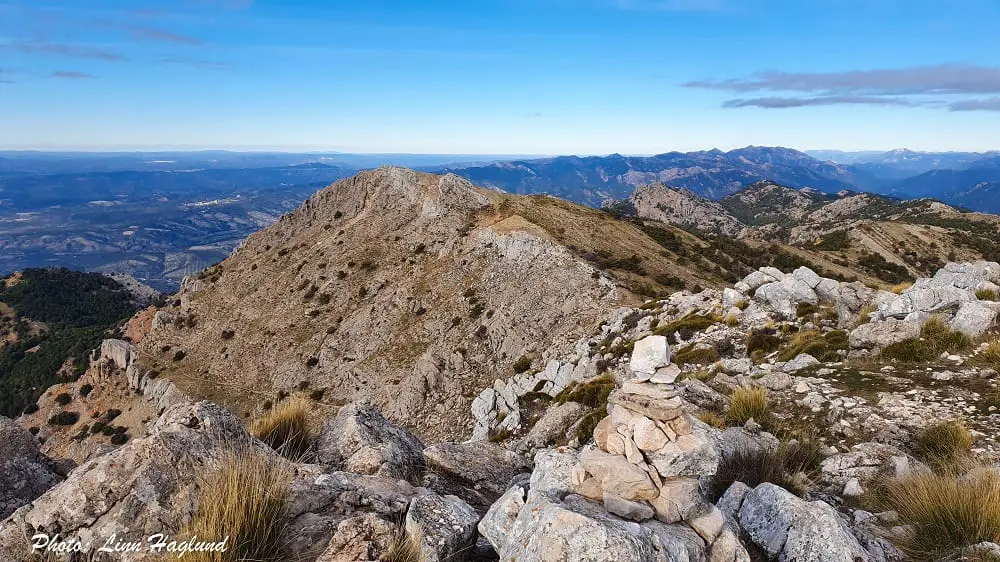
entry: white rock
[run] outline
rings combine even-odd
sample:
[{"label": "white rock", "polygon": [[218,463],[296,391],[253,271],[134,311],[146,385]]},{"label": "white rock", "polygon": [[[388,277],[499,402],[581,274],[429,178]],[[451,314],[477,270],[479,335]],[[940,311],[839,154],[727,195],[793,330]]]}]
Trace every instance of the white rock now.
[{"label": "white rock", "polygon": [[650,377],[656,374],[657,370],[670,364],[670,348],[665,336],[652,335],[635,342],[629,366],[630,370],[634,373],[648,374]]}]

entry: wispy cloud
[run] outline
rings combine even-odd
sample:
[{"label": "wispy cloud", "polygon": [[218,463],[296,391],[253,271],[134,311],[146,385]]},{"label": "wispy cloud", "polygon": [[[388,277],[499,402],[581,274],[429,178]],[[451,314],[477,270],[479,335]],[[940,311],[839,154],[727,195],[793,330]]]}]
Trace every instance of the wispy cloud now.
[{"label": "wispy cloud", "polygon": [[55,71],[50,76],[51,78],[75,80],[93,79],[97,76],[88,73],[73,71]]},{"label": "wispy cloud", "polygon": [[120,22],[103,21],[100,25],[122,31],[136,39],[141,40],[158,41],[178,44],[197,45],[204,43],[200,39],[190,36],[154,27]]},{"label": "wispy cloud", "polygon": [[823,97],[799,98],[771,97],[729,100],[723,103],[723,107],[730,108],[755,107],[774,109],[779,109],[812,106],[822,106],[846,104],[851,105],[871,105],[912,107],[926,104],[903,98],[894,98],[870,96],[821,96]]},{"label": "wispy cloud", "polygon": [[32,55],[45,55],[100,60],[112,62],[118,62],[128,60],[123,56],[112,52],[86,46],[45,42],[41,41],[17,41],[0,45],[0,50],[9,50]]},{"label": "wispy cloud", "polygon": [[996,98],[984,100],[948,100],[926,98],[957,97],[1000,93],[1000,67],[954,64],[944,64],[893,69],[857,70],[841,72],[815,73],[796,73],[772,71],[759,72],[748,77],[694,81],[683,84],[684,87],[723,91],[736,93],[767,92],[785,92],[798,95],[727,100],[722,106],[729,108],[756,107],[775,109],[827,105],[872,105],[910,107],[946,107],[953,111],[983,110],[992,108]]},{"label": "wispy cloud", "polygon": [[771,71],[758,73],[748,78],[742,78],[688,82],[683,86],[738,92],[763,91],[793,91],[810,93],[868,95],[942,94],[969,93],[1000,93],[1000,67],[993,67],[952,64],[894,69],[863,70],[823,73],[792,73]]},{"label": "wispy cloud", "polygon": [[949,111],[1000,111],[1000,97],[993,97],[984,99],[965,100],[953,102],[948,105]]}]

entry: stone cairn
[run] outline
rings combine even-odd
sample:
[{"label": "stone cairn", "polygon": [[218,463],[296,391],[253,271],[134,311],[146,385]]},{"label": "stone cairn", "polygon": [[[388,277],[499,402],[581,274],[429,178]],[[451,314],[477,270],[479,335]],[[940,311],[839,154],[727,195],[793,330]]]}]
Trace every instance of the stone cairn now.
[{"label": "stone cairn", "polygon": [[572,483],[577,493],[591,500],[602,503],[608,512],[640,523],[653,519],[669,524],[687,524],[698,534],[717,558],[732,560],[740,542],[726,524],[723,513],[700,494],[699,478],[714,475],[719,461],[712,437],[712,430],[683,411],[684,402],[673,384],[679,372],[678,366],[670,363],[670,349],[665,337],[653,335],[636,342],[629,367],[634,378],[626,382],[609,397],[609,415],[599,422],[594,431],[595,446],[589,446],[582,451],[572,474]]}]

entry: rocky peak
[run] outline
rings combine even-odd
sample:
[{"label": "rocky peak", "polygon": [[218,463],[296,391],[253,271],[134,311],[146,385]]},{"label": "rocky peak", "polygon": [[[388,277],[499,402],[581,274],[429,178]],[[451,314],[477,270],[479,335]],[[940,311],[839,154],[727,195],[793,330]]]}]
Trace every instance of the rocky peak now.
[{"label": "rocky peak", "polygon": [[719,204],[697,196],[691,190],[669,187],[661,183],[638,186],[630,199],[635,208],[639,217],[717,235],[735,236],[744,226],[740,221],[731,215]]}]

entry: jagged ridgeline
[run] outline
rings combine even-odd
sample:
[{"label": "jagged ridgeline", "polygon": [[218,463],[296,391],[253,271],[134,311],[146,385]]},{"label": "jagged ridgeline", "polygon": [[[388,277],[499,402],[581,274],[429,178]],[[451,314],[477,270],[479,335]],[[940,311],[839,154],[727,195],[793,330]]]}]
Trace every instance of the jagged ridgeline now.
[{"label": "jagged ridgeline", "polygon": [[87,371],[89,352],[99,346],[109,330],[134,314],[138,309],[130,292],[116,280],[101,274],[54,269],[28,269],[10,276],[0,284],[0,415],[15,417],[27,408],[31,408],[39,397],[49,386]]}]

